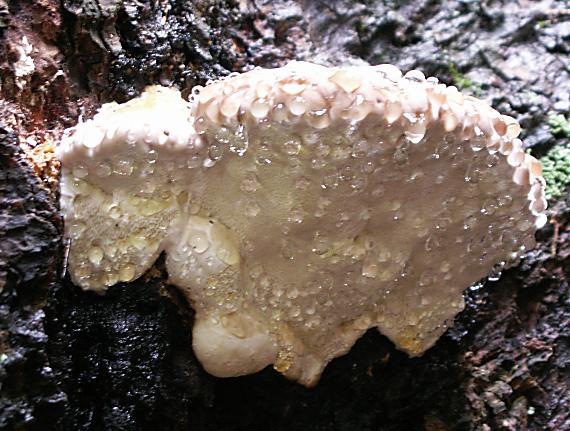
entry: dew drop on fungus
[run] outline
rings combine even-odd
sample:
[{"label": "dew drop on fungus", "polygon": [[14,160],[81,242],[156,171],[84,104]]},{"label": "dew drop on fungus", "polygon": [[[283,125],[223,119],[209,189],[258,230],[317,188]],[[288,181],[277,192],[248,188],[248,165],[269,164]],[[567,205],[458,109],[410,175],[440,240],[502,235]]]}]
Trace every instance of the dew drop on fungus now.
[{"label": "dew drop on fungus", "polygon": [[194,251],[199,254],[201,254],[205,252],[209,248],[210,244],[207,238],[201,234],[194,234],[189,240],[189,244],[193,250]]},{"label": "dew drop on fungus", "polygon": [[283,143],[284,150],[287,155],[292,156],[299,154],[299,153],[301,149],[301,143],[300,139],[296,138],[293,138],[288,140]]},{"label": "dew drop on fungus", "polygon": [[294,115],[298,116],[304,114],[306,111],[308,107],[307,102],[300,96],[295,96],[288,104],[289,111]]},{"label": "dew drop on fungus", "polygon": [[270,108],[269,104],[267,100],[262,98],[259,98],[254,101],[251,106],[251,111],[250,111],[253,116],[259,119],[264,118],[266,117],[268,113]]},{"label": "dew drop on fungus", "polygon": [[120,269],[118,277],[120,281],[127,282],[131,281],[134,277],[135,273],[135,268],[131,265],[125,265],[124,267]]},{"label": "dew drop on fungus", "polygon": [[110,175],[111,175],[112,171],[111,167],[106,163],[102,162],[103,163],[100,163],[96,166],[95,171],[96,175],[100,177],[106,177]]},{"label": "dew drop on fungus", "polygon": [[100,247],[94,246],[89,249],[88,256],[89,261],[94,265],[98,266],[101,262],[104,256],[103,250]]}]

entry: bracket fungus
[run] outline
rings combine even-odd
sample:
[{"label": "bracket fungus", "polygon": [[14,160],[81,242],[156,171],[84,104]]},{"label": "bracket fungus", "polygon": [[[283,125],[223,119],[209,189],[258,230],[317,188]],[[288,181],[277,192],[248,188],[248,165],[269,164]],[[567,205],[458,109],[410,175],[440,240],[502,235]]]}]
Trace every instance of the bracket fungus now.
[{"label": "bracket fungus", "polygon": [[544,223],[546,203],[540,163],[523,151],[518,123],[481,102],[414,70],[404,75],[392,65],[334,68],[294,61],[281,69],[258,69],[194,88],[188,103],[174,90],[154,86],[126,104],[105,104],[96,116],[68,131],[57,151],[62,162],[61,200],[66,236],[71,239],[68,269],[75,285],[103,293],[108,286],[140,277],[164,251],[170,282],[181,288],[197,312],[193,334],[194,351],[206,370],[218,377],[250,374],[270,365],[289,378],[308,386],[315,385],[328,361],[347,352],[364,331],[375,326],[410,356],[420,355],[433,344],[464,305],[462,291],[491,272],[495,273],[533,246],[536,226]]}]

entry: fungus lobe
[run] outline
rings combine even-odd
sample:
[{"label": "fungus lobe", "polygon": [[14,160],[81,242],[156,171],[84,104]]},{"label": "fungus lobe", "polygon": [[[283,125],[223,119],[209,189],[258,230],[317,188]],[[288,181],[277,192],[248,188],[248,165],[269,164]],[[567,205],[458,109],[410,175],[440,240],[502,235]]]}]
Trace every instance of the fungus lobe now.
[{"label": "fungus lobe", "polygon": [[139,278],[164,251],[170,281],[183,290],[197,312],[192,341],[197,356],[207,371],[220,377],[250,374],[272,364],[277,371],[307,386],[315,385],[328,361],[347,352],[367,328],[376,327],[409,355],[420,355],[436,341],[463,306],[463,289],[514,261],[534,244],[535,227],[545,222],[544,182],[539,162],[523,152],[519,124],[483,103],[414,70],[403,75],[392,65],[332,69],[308,63],[294,62],[280,69],[258,69],[196,88],[187,103],[176,90],[150,86],[141,97],[121,105],[106,103],[95,117],[70,129],[57,151],[62,162],[61,202],[67,237],[71,239],[69,270],[73,282],[83,288],[103,292],[109,286]]}]

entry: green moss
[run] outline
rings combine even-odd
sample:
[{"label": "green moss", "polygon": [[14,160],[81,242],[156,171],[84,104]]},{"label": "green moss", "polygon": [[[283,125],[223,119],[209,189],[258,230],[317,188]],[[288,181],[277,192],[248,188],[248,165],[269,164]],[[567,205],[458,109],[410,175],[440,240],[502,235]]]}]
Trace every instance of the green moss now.
[{"label": "green moss", "polygon": [[458,89],[467,91],[472,93],[474,96],[479,97],[481,96],[481,86],[477,83],[468,78],[462,73],[458,70],[456,65],[453,63],[449,63],[448,67],[454,84]]},{"label": "green moss", "polygon": [[546,190],[546,197],[548,200],[558,198],[564,194],[570,184],[570,148],[566,146],[557,146],[553,148],[544,156],[540,160],[543,166],[543,176],[547,183]]},{"label": "green moss", "polygon": [[551,24],[551,20],[541,20],[537,22],[537,27],[540,29],[544,28]]},{"label": "green moss", "polygon": [[566,138],[570,138],[570,123],[563,115],[559,114],[557,115],[551,115],[548,120],[548,124],[550,125],[550,130],[553,135],[557,136],[561,136]]}]

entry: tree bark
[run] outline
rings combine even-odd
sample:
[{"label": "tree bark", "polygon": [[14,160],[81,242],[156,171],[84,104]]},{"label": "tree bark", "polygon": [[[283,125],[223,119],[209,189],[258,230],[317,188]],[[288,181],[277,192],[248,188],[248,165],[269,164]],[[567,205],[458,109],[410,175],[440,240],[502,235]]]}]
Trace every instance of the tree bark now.
[{"label": "tree bark", "polygon": [[330,363],[317,387],[310,390],[288,381],[271,369],[244,378],[218,379],[203,372],[191,349],[192,309],[176,289],[167,284],[162,260],[141,279],[112,287],[104,297],[82,291],[61,275],[65,247],[62,243],[62,222],[58,209],[58,164],[52,152],[64,129],[93,114],[103,102],[129,100],[151,84],[174,85],[187,94],[193,86],[236,71],[281,65],[291,59],[307,59],[327,64],[391,62],[404,69],[417,68],[488,100],[495,108],[520,120],[526,144],[539,157],[556,145],[568,145],[568,137],[552,135],[547,119],[552,112],[569,116],[569,13],[561,1],[543,1],[536,4],[423,0],[415,2],[288,0],[193,1],[175,0],[0,0],[0,429],[12,430],[136,430],[145,429],[202,430],[570,430],[570,194],[551,201],[550,223],[537,233],[538,245],[519,266],[506,271],[498,282],[487,281],[466,291],[466,308],[445,335],[421,358],[410,359],[375,331],[369,331],[347,355]]}]

